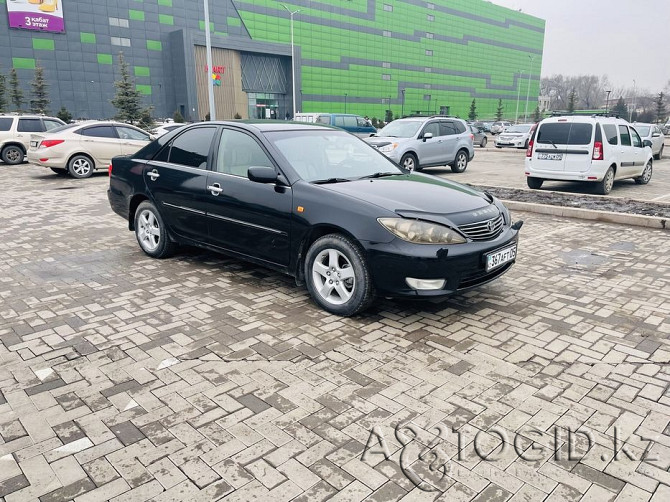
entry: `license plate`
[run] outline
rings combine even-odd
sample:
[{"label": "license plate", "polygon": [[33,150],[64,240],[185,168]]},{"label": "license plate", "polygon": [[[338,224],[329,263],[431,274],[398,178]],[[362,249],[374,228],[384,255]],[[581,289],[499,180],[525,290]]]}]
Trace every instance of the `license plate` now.
[{"label": "license plate", "polygon": [[517,250],[516,244],[514,245],[495,252],[490,253],[486,255],[486,271],[488,272],[497,268],[505,264],[514,260],[516,256]]},{"label": "license plate", "polygon": [[562,160],[562,154],[560,153],[555,154],[551,153],[538,153],[538,159],[541,160],[555,160],[559,161]]},{"label": "license plate", "polygon": [[30,146],[36,148],[38,146],[38,142],[36,141],[31,141],[30,144]]}]

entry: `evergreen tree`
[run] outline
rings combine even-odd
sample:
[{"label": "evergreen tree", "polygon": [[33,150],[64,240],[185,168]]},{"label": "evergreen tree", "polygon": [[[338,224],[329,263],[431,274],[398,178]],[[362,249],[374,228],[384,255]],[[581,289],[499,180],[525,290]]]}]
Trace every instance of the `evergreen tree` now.
[{"label": "evergreen tree", "polygon": [[50,101],[48,95],[48,85],[44,78],[44,68],[38,65],[35,68],[35,74],[34,79],[31,84],[33,98],[30,103],[31,105],[31,112],[39,114],[46,114],[49,110]]},{"label": "evergreen tree", "polygon": [[470,108],[468,117],[470,121],[475,121],[477,117],[476,106],[476,100],[474,99],[473,98]]},{"label": "evergreen tree", "polygon": [[535,109],[533,115],[533,121],[535,122],[539,122],[541,119],[541,112],[538,104]]},{"label": "evergreen tree", "polygon": [[17,111],[21,110],[23,102],[24,102],[23,93],[19,86],[19,82],[17,73],[15,68],[12,68],[10,72],[10,89],[9,94],[10,100],[14,106]]},{"label": "evergreen tree", "polygon": [[58,112],[56,116],[63,121],[63,122],[68,123],[72,120],[72,116],[70,112],[63,106],[62,106]]},{"label": "evergreen tree", "polygon": [[627,107],[624,101],[623,97],[620,97],[617,102],[615,106],[613,107],[611,112],[615,116],[624,118],[628,117],[628,114]]},{"label": "evergreen tree", "polygon": [[150,106],[141,110],[138,120],[138,125],[139,127],[148,131],[155,127],[155,122],[152,115],[153,107]]},{"label": "evergreen tree", "polygon": [[7,107],[8,107],[8,103],[6,97],[6,76],[0,72],[0,113],[5,112]]},{"label": "evergreen tree", "polygon": [[393,121],[393,115],[392,110],[386,110],[385,117],[385,121],[387,124]]},{"label": "evergreen tree", "polygon": [[655,101],[656,107],[656,119],[657,123],[664,122],[667,116],[664,99],[666,95],[662,92],[660,92],[657,97]]},{"label": "evergreen tree", "polygon": [[568,113],[573,113],[575,110],[577,94],[575,89],[573,88],[570,93],[569,95],[568,102],[568,110],[567,108]]},{"label": "evergreen tree", "polygon": [[496,121],[498,121],[502,120],[504,107],[503,104],[502,100],[500,97],[498,104],[495,117],[496,117]]},{"label": "evergreen tree", "polygon": [[121,76],[120,80],[115,81],[116,93],[115,97],[111,100],[111,104],[117,109],[117,114],[115,118],[120,121],[132,124],[140,120],[140,116],[142,112],[141,105],[141,94],[135,87],[134,81],[131,77],[128,63],[124,60],[123,52],[119,52],[118,59]]},{"label": "evergreen tree", "polygon": [[184,123],[185,121],[184,117],[182,115],[179,111],[180,110],[175,110],[174,114],[173,115],[173,121],[176,123]]}]

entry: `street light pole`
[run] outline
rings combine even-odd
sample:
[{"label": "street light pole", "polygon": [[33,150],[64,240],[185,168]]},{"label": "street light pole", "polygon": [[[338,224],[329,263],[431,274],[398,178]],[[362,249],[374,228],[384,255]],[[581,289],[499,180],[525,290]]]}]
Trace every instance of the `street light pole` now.
[{"label": "street light pole", "polygon": [[519,77],[517,80],[517,86],[518,90],[517,95],[517,101],[515,117],[515,123],[518,123],[518,115],[520,96],[520,80],[519,80],[523,73],[523,70],[519,70]]},{"label": "street light pole", "polygon": [[296,111],[296,98],[295,75],[295,64],[294,41],[294,15],[301,11],[299,9],[292,11],[284,4],[280,4],[285,8],[289,14],[290,18],[290,27],[291,49],[292,76],[291,80],[292,84],[293,108],[292,106],[293,113],[293,117],[295,117]]},{"label": "street light pole", "polygon": [[402,95],[401,108],[401,118],[405,117],[404,116],[404,111],[405,97],[405,93],[406,89],[402,87],[401,91]]},{"label": "street light pole", "polygon": [[632,114],[635,108],[636,102],[636,82],[634,78],[633,81],[633,85],[634,83],[633,92],[633,101],[632,106],[630,110],[629,117],[629,122],[632,122]]},{"label": "street light pole", "polygon": [[609,90],[606,90],[606,115],[608,115],[609,107],[609,99],[610,93],[613,91]]},{"label": "street light pole", "polygon": [[344,93],[344,112],[346,115],[347,111],[347,98],[348,94],[346,93]]},{"label": "street light pole", "polygon": [[208,90],[209,110],[210,120],[212,121],[216,120],[216,113],[214,99],[213,81],[212,76],[213,70],[213,66],[211,48],[210,23],[209,18],[209,5],[208,7],[209,0],[204,0],[205,33],[206,39],[206,52],[208,71]]},{"label": "street light pole", "polygon": [[527,122],[528,103],[529,99],[530,84],[532,72],[532,66],[534,58],[534,56],[530,55],[529,54],[530,61],[528,79],[527,93],[525,110],[524,117],[524,123]]}]

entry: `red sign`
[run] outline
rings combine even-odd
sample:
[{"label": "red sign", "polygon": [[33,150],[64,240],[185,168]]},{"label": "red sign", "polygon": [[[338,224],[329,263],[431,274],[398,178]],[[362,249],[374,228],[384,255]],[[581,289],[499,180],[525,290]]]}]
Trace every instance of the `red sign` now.
[{"label": "red sign", "polygon": [[[224,74],[225,72],[225,66],[213,66],[213,70],[212,73]],[[205,71],[208,72],[208,65],[205,65]]]}]

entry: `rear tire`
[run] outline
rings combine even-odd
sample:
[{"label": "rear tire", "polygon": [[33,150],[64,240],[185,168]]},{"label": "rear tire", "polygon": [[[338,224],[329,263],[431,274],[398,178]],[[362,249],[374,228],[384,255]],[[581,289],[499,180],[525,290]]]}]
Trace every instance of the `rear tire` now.
[{"label": "rear tire", "polygon": [[364,256],[359,247],[347,237],[339,234],[330,234],[317,239],[310,247],[306,255],[304,272],[307,288],[313,300],[323,309],[334,314],[347,317],[352,316],[366,309],[374,299],[374,289],[370,272]]},{"label": "rear tire", "polygon": [[82,179],[90,177],[93,173],[95,169],[94,163],[92,159],[85,155],[78,154],[71,158],[68,163],[68,171],[71,176],[78,179]]},{"label": "rear tire", "polygon": [[644,185],[648,184],[651,179],[653,172],[653,168],[652,163],[650,160],[645,167],[641,176],[634,179],[636,183],[640,185]]},{"label": "rear tire", "polygon": [[483,137],[480,143],[480,147],[483,148],[485,148],[487,144],[487,137]]},{"label": "rear tire", "polygon": [[527,177],[527,184],[529,188],[534,189],[539,189],[542,187],[544,179],[533,177]]},{"label": "rear tire", "polygon": [[663,146],[662,144],[660,151],[659,149],[659,153],[654,156],[654,159],[657,160],[661,160],[663,155],[664,144]]},{"label": "rear tire", "polygon": [[614,181],[614,171],[611,166],[605,174],[602,181],[598,182],[596,185],[596,193],[603,195],[608,195],[611,191]]},{"label": "rear tire", "polygon": [[0,155],[4,163],[10,165],[16,165],[22,163],[25,157],[23,150],[19,147],[14,145],[4,147]]},{"label": "rear tire", "polygon": [[151,257],[160,259],[169,257],[173,254],[176,248],[176,243],[171,241],[164,221],[154,205],[150,202],[145,200],[139,204],[136,210],[134,223],[135,233],[138,243],[143,251]]},{"label": "rear tire", "polygon": [[452,172],[457,173],[461,173],[465,171],[467,167],[468,163],[468,153],[464,150],[459,150],[456,155],[456,157],[451,167]]},{"label": "rear tire", "polygon": [[420,171],[421,169],[417,158],[414,154],[410,153],[406,153],[401,157],[400,165],[404,168],[410,171]]}]

